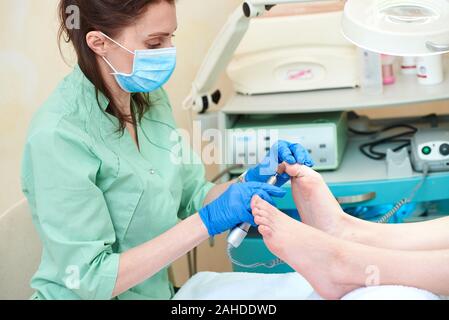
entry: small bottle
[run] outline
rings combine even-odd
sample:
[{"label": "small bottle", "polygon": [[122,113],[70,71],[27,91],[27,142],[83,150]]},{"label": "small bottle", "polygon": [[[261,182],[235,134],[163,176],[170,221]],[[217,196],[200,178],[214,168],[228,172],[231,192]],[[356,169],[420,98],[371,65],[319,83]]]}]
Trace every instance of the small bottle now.
[{"label": "small bottle", "polygon": [[418,57],[417,60],[417,72],[418,82],[423,85],[436,85],[442,83],[444,79],[443,62],[443,55],[439,54],[437,55]]},{"label": "small bottle", "polygon": [[402,60],[401,69],[401,73],[405,75],[412,75],[416,76],[417,72],[416,58],[414,57],[403,57]]},{"label": "small bottle", "polygon": [[382,66],[381,55],[364,49],[358,48],[360,63],[360,85],[363,92],[367,94],[376,95],[383,94]]},{"label": "small bottle", "polygon": [[393,64],[394,64],[395,58],[394,56],[386,55],[382,55],[382,70],[383,84],[386,85],[391,85],[395,83],[396,81]]}]

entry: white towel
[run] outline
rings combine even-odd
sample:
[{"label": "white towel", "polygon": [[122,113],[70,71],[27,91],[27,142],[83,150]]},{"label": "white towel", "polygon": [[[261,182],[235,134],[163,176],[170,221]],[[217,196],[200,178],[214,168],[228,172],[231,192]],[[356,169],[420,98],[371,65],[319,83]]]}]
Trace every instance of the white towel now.
[{"label": "white towel", "polygon": [[176,300],[304,300],[312,294],[313,289],[307,281],[303,277],[296,273],[278,274],[233,273],[220,273],[204,272],[196,275],[189,280],[181,289],[174,298]]},{"label": "white towel", "polygon": [[[196,275],[189,280],[174,297],[174,300],[321,300],[322,298],[317,295],[309,283],[300,275],[296,273],[276,274],[234,273],[220,273],[204,272]],[[341,300],[439,300],[439,297],[429,292],[420,289],[398,286],[381,286],[358,289],[348,294]]]},{"label": "white towel", "polygon": [[374,287],[361,288],[354,291],[346,295],[342,300],[440,300],[440,298],[436,295],[427,291],[415,288],[408,287],[402,286],[372,286]]}]

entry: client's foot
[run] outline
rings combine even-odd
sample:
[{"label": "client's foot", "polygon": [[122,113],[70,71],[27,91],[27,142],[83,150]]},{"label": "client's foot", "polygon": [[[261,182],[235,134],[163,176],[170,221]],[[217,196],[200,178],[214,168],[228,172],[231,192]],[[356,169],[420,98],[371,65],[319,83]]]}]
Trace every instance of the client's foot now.
[{"label": "client's foot", "polygon": [[343,238],[347,227],[346,221],[347,215],[343,210],[331,192],[320,174],[308,167],[296,165],[294,166],[287,166],[287,171],[292,177],[292,192],[295,203],[301,217],[302,222],[336,237]]},{"label": "client's foot", "polygon": [[296,271],[304,276],[321,296],[326,299],[339,299],[349,292],[357,288],[357,286],[347,284],[345,281],[349,278],[350,274],[349,263],[345,262],[342,254],[344,242],[331,237],[320,231],[298,222],[284,214],[259,197],[255,197],[252,203],[253,213],[255,217],[255,221],[259,226],[259,231],[262,235],[266,244],[271,251],[280,258],[291,266]]}]

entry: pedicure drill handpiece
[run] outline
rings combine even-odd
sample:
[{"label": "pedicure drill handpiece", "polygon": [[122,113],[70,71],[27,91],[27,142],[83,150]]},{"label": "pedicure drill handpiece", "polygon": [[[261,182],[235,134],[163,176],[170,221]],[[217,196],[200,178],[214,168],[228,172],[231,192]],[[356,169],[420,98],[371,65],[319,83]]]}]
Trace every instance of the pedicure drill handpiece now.
[{"label": "pedicure drill handpiece", "polygon": [[[247,235],[252,225],[248,223],[244,223],[232,230],[227,238],[228,244],[234,248],[238,248],[241,244]],[[274,186],[277,183],[279,175],[277,172],[274,176],[270,177],[270,179],[266,183]]]}]

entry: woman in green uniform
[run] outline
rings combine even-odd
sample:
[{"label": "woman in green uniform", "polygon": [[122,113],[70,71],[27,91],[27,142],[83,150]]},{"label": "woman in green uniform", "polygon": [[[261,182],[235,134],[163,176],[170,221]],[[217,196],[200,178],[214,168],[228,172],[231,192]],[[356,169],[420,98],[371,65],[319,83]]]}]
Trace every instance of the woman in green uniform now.
[{"label": "woman in green uniform", "polygon": [[[61,0],[60,4],[61,32],[74,47],[79,61],[72,73],[65,78],[34,117],[28,135],[22,167],[22,187],[32,209],[33,219],[43,243],[42,263],[32,280],[35,299],[168,299],[174,294],[166,270],[167,266],[211,236],[221,233],[243,222],[255,223],[250,211],[251,198],[256,194],[271,202],[271,196],[282,196],[284,192],[279,187],[288,180],[286,175],[275,187],[264,184],[271,172],[261,169],[267,161],[247,171],[245,183],[216,185],[206,182],[204,169],[190,148],[186,147],[177,133],[170,104],[162,87],[172,74],[176,63],[176,50],[170,41],[177,27],[176,10],[173,0]],[[281,162],[312,164],[307,152],[299,145],[279,141],[266,160],[276,158],[276,167]],[[78,11],[80,20],[78,25],[74,20]]]}]

